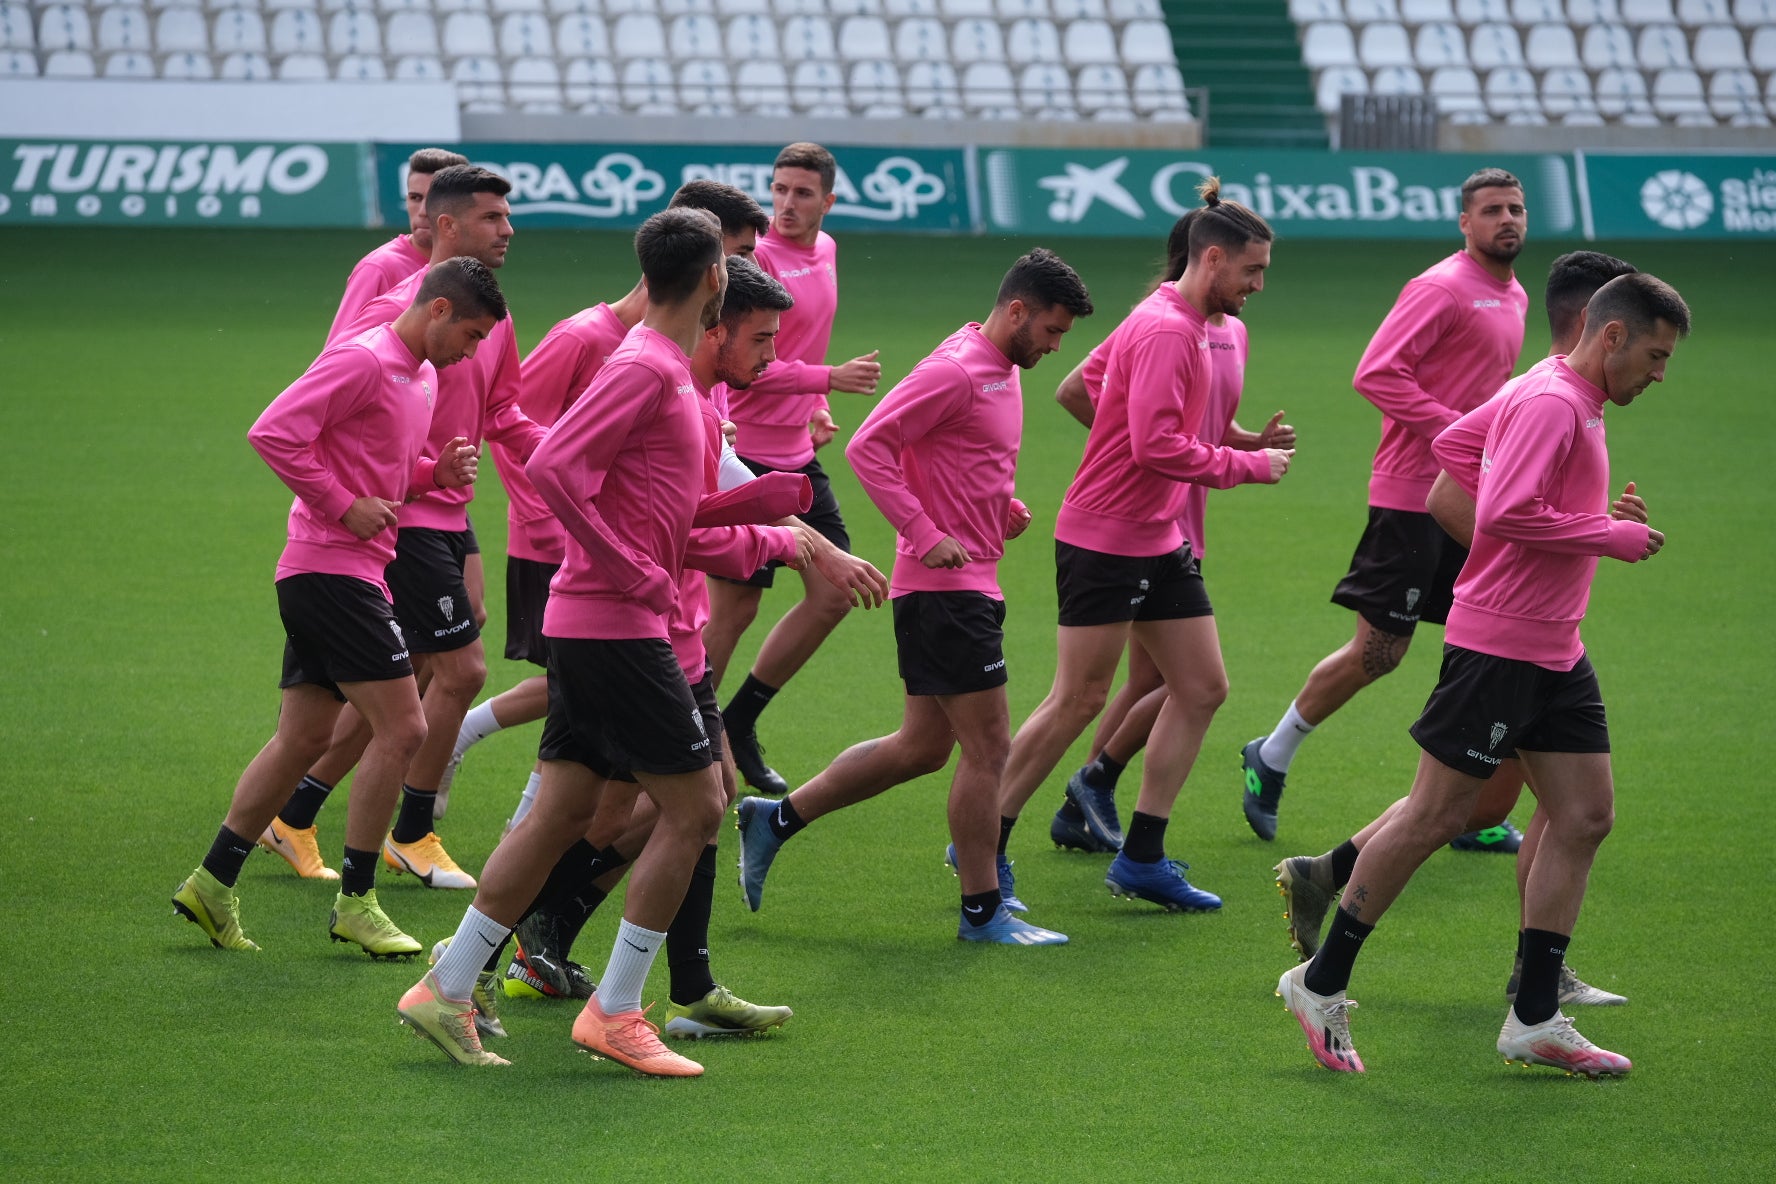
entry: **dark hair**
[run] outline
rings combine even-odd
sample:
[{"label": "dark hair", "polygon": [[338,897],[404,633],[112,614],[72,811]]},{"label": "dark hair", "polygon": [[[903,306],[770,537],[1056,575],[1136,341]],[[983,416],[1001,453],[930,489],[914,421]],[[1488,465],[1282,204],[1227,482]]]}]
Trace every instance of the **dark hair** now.
[{"label": "dark hair", "polygon": [[769,217],[751,196],[734,186],[711,180],[699,179],[684,183],[669,201],[668,208],[695,208],[705,210],[717,215],[723,235],[736,235],[749,226],[760,234],[765,233],[770,225]]},{"label": "dark hair", "polygon": [[1274,232],[1262,216],[1241,203],[1220,198],[1220,177],[1213,176],[1202,181],[1197,190],[1204,202],[1197,217],[1188,229],[1189,259],[1197,259],[1208,247],[1217,246],[1230,253],[1241,249],[1249,242],[1269,242],[1274,240]]},{"label": "dark hair", "polygon": [[997,295],[996,306],[1004,306],[1013,300],[1019,300],[1034,311],[1059,306],[1076,316],[1090,316],[1094,309],[1085,285],[1075,271],[1050,249],[1038,247],[1017,260],[1004,276]]},{"label": "dark hair", "polygon": [[731,327],[758,309],[783,313],[794,305],[794,299],[785,286],[744,256],[734,255],[725,259],[728,283],[721,313],[721,323]]},{"label": "dark hair", "polygon": [[468,158],[462,154],[445,149],[433,147],[418,149],[408,159],[408,172],[423,175],[433,175],[448,167],[469,164]]},{"label": "dark hair", "polygon": [[434,219],[441,215],[456,216],[472,206],[476,193],[491,193],[499,197],[505,197],[513,188],[508,180],[489,170],[469,164],[454,164],[441,169],[435,174],[426,199],[426,214]]},{"label": "dark hair", "polygon": [[1592,296],[1609,280],[1638,271],[1632,264],[1613,256],[1593,251],[1584,250],[1567,253],[1556,258],[1550,266],[1545,293],[1545,304],[1552,338],[1557,341],[1572,333]]},{"label": "dark hair", "polygon": [[1668,284],[1646,272],[1637,272],[1608,281],[1589,300],[1586,315],[1586,338],[1591,337],[1611,321],[1619,321],[1627,327],[1631,339],[1653,331],[1657,322],[1663,320],[1674,326],[1680,338],[1688,336],[1691,325],[1690,310],[1677,291]]},{"label": "dark hair", "polygon": [[497,322],[505,319],[508,313],[507,303],[491,269],[473,257],[459,255],[429,267],[413,303],[420,304],[442,297],[450,301],[452,308],[452,321],[490,316]]},{"label": "dark hair", "polygon": [[1175,222],[1168,236],[1166,248],[1167,255],[1164,269],[1153,285],[1153,289],[1164,283],[1174,283],[1180,279],[1186,270],[1190,256],[1189,239],[1191,228],[1205,207],[1198,207],[1188,211]]},{"label": "dark hair", "polygon": [[835,186],[837,165],[832,153],[820,145],[809,142],[795,142],[782,149],[774,162],[773,170],[787,167],[811,170],[819,174],[823,193],[831,193]]},{"label": "dark hair", "polygon": [[634,241],[651,302],[658,304],[676,304],[685,301],[695,292],[704,272],[723,258],[722,242],[717,219],[707,211],[687,208],[663,210],[649,217],[637,231]]},{"label": "dark hair", "polygon": [[1461,205],[1463,212],[1467,211],[1475,193],[1481,189],[1492,187],[1516,188],[1521,191],[1522,185],[1518,178],[1507,170],[1497,167],[1486,167],[1478,170],[1465,180],[1461,188]]}]

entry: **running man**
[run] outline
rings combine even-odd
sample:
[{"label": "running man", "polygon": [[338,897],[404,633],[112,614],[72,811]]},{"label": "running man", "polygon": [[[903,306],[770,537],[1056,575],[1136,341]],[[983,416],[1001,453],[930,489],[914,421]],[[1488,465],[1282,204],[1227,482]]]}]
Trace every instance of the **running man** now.
[{"label": "running man", "polygon": [[[1304,738],[1366,686],[1398,667],[1420,621],[1443,624],[1466,552],[1428,514],[1424,504],[1438,470],[1429,446],[1439,431],[1490,397],[1510,378],[1522,348],[1528,301],[1512,270],[1523,245],[1527,221],[1521,183],[1505,169],[1482,168],[1462,184],[1459,224],[1465,246],[1407,283],[1359,362],[1353,387],[1382,411],[1382,430],[1369,483],[1369,520],[1347,573],[1330,598],[1357,613],[1355,637],[1319,663],[1270,735],[1243,746],[1242,806],[1250,828],[1264,841],[1273,840],[1287,772]],[[1464,846],[1515,852],[1519,837],[1513,827],[1482,838],[1463,836]]]},{"label": "running man", "polygon": [[[835,199],[836,162],[829,151],[813,143],[794,143],[781,150],[775,162],[772,185],[773,215],[769,234],[758,241],[757,263],[789,290],[796,304],[784,317],[776,348],[779,360],[748,391],[735,391],[729,410],[737,429],[736,452],[754,472],[786,471],[807,474],[814,488],[814,505],[804,520],[841,550],[850,551],[850,540],[829,480],[815,454],[837,431],[825,397],[835,391],[874,395],[881,374],[875,352],[832,367],[824,364],[838,301],[837,244],[820,228]],[[845,616],[852,604],[827,581],[804,574],[804,596],[776,624],[760,647],[751,671],[723,709],[731,750],[744,780],[754,789],[777,796],[788,791],[788,783],[765,762],[754,730],[760,714]],[[774,567],[767,566],[746,582],[718,581],[711,584],[711,620],[705,636],[718,687],[739,639],[755,619],[764,590],[774,584]]]},{"label": "running man", "polygon": [[[1408,801],[1362,848],[1325,941],[1313,958],[1282,974],[1277,989],[1321,1064],[1334,1071],[1361,1072],[1364,1067],[1349,1038],[1347,987],[1362,944],[1421,864],[1464,825],[1487,782],[1512,755],[1521,759],[1548,817],[1525,890],[1521,984],[1496,1044],[1505,1060],[1548,1065],[1588,1076],[1628,1073],[1629,1059],[1588,1042],[1559,1009],[1560,977],[1596,851],[1612,826],[1614,804],[1609,735],[1599,685],[1579,633],[1600,556],[1633,563],[1659,553],[1665,536],[1649,527],[1645,503],[1630,490],[1612,504],[1605,433],[1605,404],[1625,407],[1664,373],[1671,354],[1690,328],[1690,311],[1675,290],[1650,275],[1638,273],[1611,280],[1588,303],[1584,333],[1571,355],[1543,363],[1507,386],[1481,415],[1491,415],[1478,486],[1472,553],[1454,590],[1439,681],[1411,733],[1422,750]],[[1438,437],[1436,456],[1457,472],[1465,463]]]},{"label": "running man", "polygon": [[404,636],[392,610],[383,570],[393,558],[398,507],[430,490],[466,487],[477,475],[476,450],[465,437],[450,438],[431,460],[426,454],[438,370],[472,357],[507,311],[491,272],[473,259],[451,259],[430,268],[409,306],[393,321],[325,350],[304,375],[274,400],[248,433],[251,445],[296,495],[288,519],[288,542],[277,567],[278,608],[287,632],[276,734],[242,773],[223,824],[202,864],[175,891],[173,906],[221,949],[257,950],[241,930],[235,886],[245,859],[288,795],[288,787],[327,749],[342,702],[355,704],[372,732],[350,800],[341,884],[328,926],[333,940],[355,943],[375,958],[411,955],[421,948],[380,909],[374,887],[377,850],[391,818],[402,772],[425,738],[426,726]]},{"label": "running man", "polygon": [[779,802],[749,796],[739,806],[741,884],[750,909],[759,909],[766,873],[782,844],[816,819],[943,768],[958,745],[962,748],[947,804],[953,856],[962,886],[959,940],[1019,945],[1064,944],[1065,935],[1027,923],[1002,902],[995,857],[998,788],[1010,742],[1002,627],[1006,610],[996,571],[1006,543],[1026,530],[1032,515],[1012,494],[1024,414],[1019,373],[1055,350],[1076,319],[1094,310],[1078,274],[1052,252],[1038,248],[1011,266],[985,323],[969,323],[945,340],[869,413],[846,450],[868,496],[898,531],[891,587],[900,673],[906,688],[903,721],[897,733],[848,748],[822,773]]},{"label": "running man", "polygon": [[329,344],[338,339],[343,331],[356,322],[365,305],[433,262],[433,229],[424,204],[434,175],[445,168],[470,163],[464,155],[436,147],[419,149],[410,156],[407,167],[405,200],[410,232],[396,236],[365,255],[353,269],[327,337]]}]

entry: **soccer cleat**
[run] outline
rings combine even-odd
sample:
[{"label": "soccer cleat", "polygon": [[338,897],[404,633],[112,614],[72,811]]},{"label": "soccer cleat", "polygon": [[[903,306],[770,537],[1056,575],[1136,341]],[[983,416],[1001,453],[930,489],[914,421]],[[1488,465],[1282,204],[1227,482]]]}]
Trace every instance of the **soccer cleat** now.
[{"label": "soccer cleat", "polygon": [[523,995],[512,991],[510,984],[516,981],[532,989],[534,995],[549,998],[590,998],[595,986],[584,967],[570,960],[561,946],[556,918],[552,913],[539,909],[522,920],[514,932],[517,948],[511,965],[522,968],[517,975],[508,970],[508,994]]},{"label": "soccer cleat", "polygon": [[778,805],[769,799],[751,796],[742,799],[737,809],[737,826],[740,836],[740,854],[738,864],[744,897],[751,911],[759,911],[766,874],[784,842],[775,833],[770,824],[771,815]]},{"label": "soccer cleat", "polygon": [[1317,995],[1305,986],[1307,963],[1301,963],[1281,975],[1276,992],[1306,1034],[1310,1051],[1324,1067],[1337,1072],[1365,1072],[1364,1065],[1350,1041],[1348,1012],[1359,1005],[1342,991],[1330,996]]},{"label": "soccer cleat", "polygon": [[794,1014],[788,1006],[758,1006],[741,999],[718,983],[708,994],[690,1004],[669,1003],[663,1034],[675,1037],[696,1039],[709,1036],[757,1034],[782,1025]]},{"label": "soccer cleat", "polygon": [[607,1017],[595,996],[588,1000],[572,1027],[573,1042],[598,1057],[612,1059],[642,1073],[655,1076],[687,1077],[701,1075],[704,1069],[701,1065],[670,1050],[660,1041],[657,1027],[645,1018],[645,1009],[623,1012]]},{"label": "soccer cleat", "polygon": [[1077,850],[1092,853],[1113,853],[1118,849],[1104,846],[1087,829],[1084,815],[1072,798],[1068,796],[1051,821],[1050,836],[1057,848]]},{"label": "soccer cleat", "polygon": [[336,870],[326,867],[318,848],[317,827],[311,826],[305,829],[294,828],[275,817],[256,842],[259,846],[284,858],[301,878],[337,881],[340,877]]},{"label": "soccer cleat", "polygon": [[964,916],[960,919],[957,936],[959,940],[980,943],[1034,946],[1067,944],[1069,940],[1066,935],[1039,927],[1013,915],[1003,903],[986,924],[977,926],[973,924]]},{"label": "soccer cleat", "polygon": [[[1569,1005],[1604,1006],[1619,1006],[1629,1002],[1626,997],[1594,986],[1583,981],[1563,962],[1560,970],[1558,1002],[1561,1007]],[[1517,996],[1522,967],[1521,957],[1515,959],[1512,972],[1506,987],[1506,998],[1513,1003]]]},{"label": "soccer cleat", "polygon": [[1301,856],[1287,858],[1275,867],[1276,883],[1283,897],[1290,941],[1303,962],[1310,960],[1318,950],[1325,916],[1333,904],[1337,889],[1333,881],[1330,858]]},{"label": "soccer cleat", "polygon": [[336,897],[329,923],[329,934],[332,941],[357,944],[374,959],[407,958],[422,951],[421,943],[399,929],[380,908],[374,888],[361,896],[347,896],[342,893]]},{"label": "soccer cleat", "polygon": [[768,795],[779,797],[789,792],[790,787],[785,779],[765,762],[763,746],[759,743],[755,730],[749,728],[741,733],[728,732],[728,739],[738,770],[749,787]]},{"label": "soccer cleat", "polygon": [[444,849],[436,833],[432,832],[414,842],[405,844],[397,843],[391,835],[385,839],[382,850],[383,862],[397,874],[405,872],[414,875],[429,889],[475,889],[478,882],[457,865]]},{"label": "soccer cleat", "polygon": [[1627,1074],[1632,1068],[1629,1058],[1598,1047],[1578,1033],[1571,1020],[1558,1011],[1548,1021],[1532,1026],[1523,1024],[1517,1017],[1513,1006],[1508,1014],[1495,1047],[1507,1063],[1540,1064],[1562,1069],[1569,1074],[1592,1077]]},{"label": "soccer cleat", "polygon": [[1182,874],[1188,865],[1176,860],[1162,859],[1152,863],[1140,863],[1129,859],[1125,853],[1119,853],[1107,872],[1105,882],[1112,895],[1149,901],[1174,912],[1201,913],[1220,909],[1223,903],[1218,896],[1192,886]]},{"label": "soccer cleat", "polygon": [[459,773],[466,751],[459,736],[458,746],[449,759],[440,776],[433,803],[433,817],[435,821],[443,819],[446,814],[450,792],[455,778]]},{"label": "soccer cleat", "polygon": [[172,903],[177,913],[198,926],[216,948],[254,952],[260,948],[245,936],[239,924],[238,897],[234,888],[223,885],[208,871],[200,867],[184,880],[172,896]]},{"label": "soccer cleat", "polygon": [[[1015,889],[1015,879],[1012,869],[1013,863],[1003,853],[996,853],[996,870],[1002,906],[1012,912],[1028,912],[1028,906],[1017,897]],[[945,862],[952,872],[959,877],[959,870],[954,842],[946,847]]]},{"label": "soccer cleat", "polygon": [[1475,852],[1493,852],[1512,855],[1519,851],[1524,835],[1508,820],[1499,825],[1474,832],[1467,832],[1456,837],[1449,845],[1453,850]]},{"label": "soccer cleat", "polygon": [[[498,1002],[501,980],[497,971],[482,970],[477,973],[477,979],[471,993],[471,1001],[475,1008],[475,1025],[480,1035],[503,1038],[508,1035],[498,1015]],[[446,937],[435,944],[429,956],[428,964],[435,967],[452,941],[452,937]]]},{"label": "soccer cleat", "polygon": [[470,1000],[452,1000],[443,995],[432,972],[428,971],[420,981],[403,994],[397,1006],[399,1020],[430,1040],[450,1058],[460,1064],[483,1066],[504,1066],[511,1062],[482,1048],[477,1028],[475,1004]]},{"label": "soccer cleat", "polygon": [[1243,782],[1242,804],[1246,820],[1255,834],[1265,842],[1275,838],[1280,800],[1285,786],[1286,775],[1265,765],[1259,753],[1265,737],[1258,737],[1242,748]]},{"label": "soccer cleat", "polygon": [[1069,779],[1065,791],[1067,798],[1077,806],[1083,816],[1086,830],[1105,850],[1120,851],[1124,838],[1117,810],[1113,791],[1101,790],[1091,785],[1084,776],[1086,769],[1082,768]]}]

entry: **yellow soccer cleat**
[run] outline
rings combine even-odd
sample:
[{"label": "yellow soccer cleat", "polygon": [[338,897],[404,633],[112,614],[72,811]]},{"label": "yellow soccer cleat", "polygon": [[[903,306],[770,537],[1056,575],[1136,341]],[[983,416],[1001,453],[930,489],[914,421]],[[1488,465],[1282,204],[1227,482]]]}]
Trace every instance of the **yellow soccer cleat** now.
[{"label": "yellow soccer cleat", "polygon": [[[482,970],[477,973],[477,979],[471,993],[471,1001],[475,1008],[475,1025],[481,1035],[502,1038],[508,1035],[498,1015],[498,1000],[501,989],[501,978],[497,971]],[[435,944],[428,958],[429,965],[436,967],[453,939],[447,936]]]},{"label": "yellow soccer cleat", "polygon": [[414,842],[405,844],[395,842],[391,834],[383,843],[382,854],[384,863],[395,872],[415,875],[426,887],[438,889],[476,889],[477,881],[457,865],[444,849],[438,836],[433,832]]},{"label": "yellow soccer cleat", "polygon": [[244,935],[239,924],[238,897],[234,889],[223,885],[208,871],[199,867],[178,887],[171,900],[177,913],[198,926],[217,948],[255,952],[260,948]]},{"label": "yellow soccer cleat", "polygon": [[380,908],[374,889],[361,896],[338,895],[330,917],[329,934],[333,941],[357,944],[374,959],[388,959],[409,957],[422,951],[421,943],[399,929]]},{"label": "yellow soccer cleat", "polygon": [[460,1064],[482,1066],[506,1066],[511,1062],[482,1048],[475,1022],[475,1007],[473,1001],[449,999],[439,990],[433,973],[429,972],[400,998],[397,1009],[400,1020],[431,1041],[450,1058]]},{"label": "yellow soccer cleat", "polygon": [[317,827],[311,826],[305,829],[291,827],[275,817],[258,840],[258,845],[284,858],[301,878],[337,881],[340,877],[336,870],[326,867],[318,848]]},{"label": "yellow soccer cleat", "polygon": [[669,1003],[666,1014],[665,1034],[674,1037],[698,1038],[723,1035],[751,1035],[781,1026],[794,1014],[789,1007],[755,1005],[739,998],[718,983],[707,995],[690,1004]]}]

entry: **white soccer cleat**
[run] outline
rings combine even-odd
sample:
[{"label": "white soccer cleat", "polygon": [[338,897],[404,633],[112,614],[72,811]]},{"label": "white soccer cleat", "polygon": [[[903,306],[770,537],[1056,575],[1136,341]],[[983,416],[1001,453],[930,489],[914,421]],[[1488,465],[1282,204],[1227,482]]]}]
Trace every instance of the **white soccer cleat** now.
[{"label": "white soccer cleat", "polygon": [[1571,1020],[1558,1011],[1547,1021],[1533,1026],[1522,1024],[1512,1007],[1495,1046],[1507,1063],[1538,1064],[1562,1069],[1570,1075],[1593,1077],[1628,1074],[1632,1063],[1627,1057],[1598,1047],[1578,1033]]},{"label": "white soccer cleat", "polygon": [[1310,963],[1302,962],[1280,976],[1276,993],[1281,997],[1307,1037],[1309,1049],[1323,1066],[1337,1072],[1365,1072],[1365,1067],[1350,1041],[1348,1011],[1357,1006],[1356,1001],[1348,999],[1343,991],[1331,996],[1322,996],[1308,989],[1303,982]]}]

